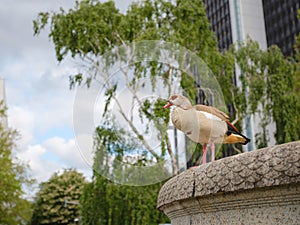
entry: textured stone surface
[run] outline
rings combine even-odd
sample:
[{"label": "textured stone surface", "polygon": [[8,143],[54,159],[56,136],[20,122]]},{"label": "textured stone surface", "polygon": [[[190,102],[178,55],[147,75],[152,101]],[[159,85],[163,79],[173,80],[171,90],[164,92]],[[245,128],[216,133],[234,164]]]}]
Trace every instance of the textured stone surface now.
[{"label": "textured stone surface", "polygon": [[266,148],[226,158],[198,167],[190,169],[171,179],[161,188],[158,199],[158,208],[166,213],[171,219],[173,224],[285,224],[297,224],[300,218],[300,141],[280,145]]}]

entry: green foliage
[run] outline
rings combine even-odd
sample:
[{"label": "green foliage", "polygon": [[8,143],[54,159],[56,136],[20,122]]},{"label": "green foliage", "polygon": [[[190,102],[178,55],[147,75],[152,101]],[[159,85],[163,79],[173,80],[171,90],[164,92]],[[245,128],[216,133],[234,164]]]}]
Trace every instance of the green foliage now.
[{"label": "green foliage", "polygon": [[72,56],[80,55],[89,53],[98,54],[98,53],[102,54],[114,44],[119,42],[115,33],[115,32],[119,27],[122,20],[122,16],[115,7],[114,2],[110,1],[103,3],[93,0],[88,0],[86,1],[76,2],[75,9],[70,9],[67,14],[62,8],[59,13],[54,13],[51,15],[48,13],[40,13],[38,17],[34,22],[34,33],[37,35],[48,24],[51,17],[50,28],[50,32],[49,36],[54,42],[57,58],[60,62],[65,57],[68,52],[70,52]]},{"label": "green foliage", "polygon": [[[165,104],[165,99],[161,99],[159,98],[154,102],[150,102],[148,99],[144,101],[142,106],[140,110],[141,111],[140,115],[144,115],[151,121],[153,121],[154,125],[159,133],[159,137],[161,141],[161,157],[163,158],[166,154],[168,140],[167,131],[169,120],[169,114],[170,116],[169,110],[165,110],[163,107]],[[147,129],[149,129],[150,124],[147,124]]]},{"label": "green foliage", "polygon": [[13,155],[12,152],[15,146],[15,142],[18,136],[18,134],[15,130],[5,127],[4,124],[6,109],[3,105],[3,102],[0,102],[0,166],[1,164],[0,173],[0,224],[7,224],[11,225],[18,224],[24,224],[28,222],[30,218],[32,212],[30,203],[22,197],[23,193],[21,186],[31,182],[30,178],[27,178],[27,168],[25,164],[21,164]]},{"label": "green foliage", "polygon": [[34,34],[38,35],[43,30],[47,24],[50,24],[50,31],[49,35],[55,46],[57,58],[60,62],[69,51],[73,57],[86,55],[90,53],[97,55],[101,55],[115,46],[123,44],[123,41],[128,42],[134,41],[160,39],[177,43],[199,54],[203,59],[214,58],[211,52],[212,47],[216,52],[216,46],[217,42],[216,38],[209,29],[209,22],[205,15],[205,8],[202,2],[196,1],[178,1],[176,2],[159,0],[153,1],[147,0],[131,4],[126,14],[120,13],[115,7],[114,2],[110,1],[103,3],[93,0],[84,0],[86,1],[77,2],[75,8],[71,9],[67,12],[62,9],[57,13],[40,13],[34,23]]},{"label": "green foliage", "polygon": [[[164,161],[154,162],[154,160],[146,149],[139,147],[139,141],[123,130],[118,130],[114,128],[102,127],[97,127],[95,135],[95,153],[93,169],[94,169],[94,173],[100,174],[108,178],[112,181],[129,185],[145,185],[150,181],[156,181],[159,176],[170,177],[170,173],[164,166]],[[159,156],[163,159],[164,155]]]},{"label": "green foliage", "polygon": [[106,192],[107,180],[102,179],[102,180],[98,179],[97,180],[93,180],[92,182],[85,185],[83,189],[82,196],[80,200],[80,204],[83,206],[81,212],[82,220],[82,224],[88,225],[107,224],[108,222],[107,218],[108,214],[109,208],[107,204]]},{"label": "green foliage", "polygon": [[297,71],[297,65],[292,59],[288,60],[284,59],[283,55],[278,48],[270,48],[269,64],[268,62],[269,75],[267,79],[267,94],[272,103],[268,106],[267,104],[267,109],[271,109],[272,114],[273,118],[276,123],[276,132],[275,136],[278,143],[283,143],[292,141],[300,139],[300,129],[298,125],[300,121],[300,95],[296,91],[297,75],[300,71]]},{"label": "green foliage", "polygon": [[37,195],[37,198],[34,204],[34,210],[31,222],[32,225],[47,224],[76,224],[75,219],[80,219],[80,209],[79,200],[82,193],[82,189],[86,182],[82,174],[72,169],[67,169],[69,170],[64,170],[62,174],[54,173],[49,181],[45,182],[40,185],[40,190]]},{"label": "green foliage", "polygon": [[185,73],[183,73],[182,76],[180,83],[180,84],[186,95],[189,99],[195,99],[198,91],[196,86],[195,85],[193,77],[192,77]]},{"label": "green foliage", "polygon": [[270,135],[265,127],[273,120],[276,125],[276,131],[275,136],[277,143],[284,143],[300,139],[300,130],[298,125],[300,121],[299,111],[300,111],[300,97],[297,91],[297,82],[299,73],[299,69],[296,62],[292,58],[286,59],[283,55],[278,47],[274,46],[270,47],[267,51],[263,51],[259,48],[258,43],[249,39],[236,49],[233,49],[233,55],[235,55],[236,61],[242,72],[241,83],[243,84],[241,89],[235,89],[235,95],[237,110],[241,117],[247,114],[258,114],[262,119],[260,124],[263,130],[261,134],[256,135],[259,142],[257,146],[264,146]]},{"label": "green foliage", "polygon": [[165,223],[169,222],[168,218],[161,212],[156,209],[157,203],[157,194],[161,186],[160,183],[148,186],[141,187],[121,185],[115,184],[96,174],[94,174],[93,182],[85,186],[81,200],[81,204],[85,206],[82,210],[82,216],[83,220],[82,223],[86,225],[156,225],[160,223]]}]

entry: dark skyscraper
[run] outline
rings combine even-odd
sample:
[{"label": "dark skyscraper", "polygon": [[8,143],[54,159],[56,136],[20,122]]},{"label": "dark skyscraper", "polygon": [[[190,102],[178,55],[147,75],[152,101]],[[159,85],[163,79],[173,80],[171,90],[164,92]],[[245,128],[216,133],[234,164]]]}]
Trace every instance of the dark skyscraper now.
[{"label": "dark skyscraper", "polygon": [[293,46],[294,45],[296,36],[300,33],[300,24],[297,15],[300,3],[300,0],[287,0],[289,1],[283,0],[262,0],[263,4],[263,8],[264,14],[266,31],[267,45],[269,46],[273,45],[277,45],[282,50],[283,54],[287,56],[289,55],[293,55],[294,51]]},{"label": "dark skyscraper", "polygon": [[300,33],[300,23],[297,17],[300,1],[298,0],[241,0],[203,0],[206,7],[206,13],[211,25],[211,29],[215,32],[218,39],[218,46],[220,50],[227,49],[234,42],[244,40],[247,35],[260,43],[263,49],[272,45],[277,45],[282,51],[284,55],[289,56],[293,55],[293,48],[296,36]]},{"label": "dark skyscraper", "polygon": [[232,40],[232,33],[231,26],[230,13],[229,0],[204,0],[204,2],[206,6],[206,13],[211,23],[211,29],[215,32],[218,39],[218,46],[220,50],[227,49],[229,48],[233,41]]}]

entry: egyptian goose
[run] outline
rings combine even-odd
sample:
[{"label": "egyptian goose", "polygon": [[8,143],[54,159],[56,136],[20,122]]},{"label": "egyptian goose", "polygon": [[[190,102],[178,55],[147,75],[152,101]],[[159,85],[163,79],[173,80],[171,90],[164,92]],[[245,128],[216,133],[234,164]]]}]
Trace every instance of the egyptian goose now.
[{"label": "egyptian goose", "polygon": [[241,134],[235,126],[230,123],[228,115],[221,111],[213,107],[204,105],[198,105],[192,106],[192,105],[188,98],[177,94],[173,94],[169,99],[167,103],[163,108],[168,108],[172,105],[176,107],[172,110],[171,119],[175,127],[183,132],[193,141],[202,144],[203,148],[202,147],[203,155],[202,160],[202,164],[206,164],[206,148],[208,143],[211,143],[212,155],[212,161],[214,161],[214,149],[215,151],[214,143],[226,143],[235,144],[233,143],[247,144],[250,140],[250,139]]}]

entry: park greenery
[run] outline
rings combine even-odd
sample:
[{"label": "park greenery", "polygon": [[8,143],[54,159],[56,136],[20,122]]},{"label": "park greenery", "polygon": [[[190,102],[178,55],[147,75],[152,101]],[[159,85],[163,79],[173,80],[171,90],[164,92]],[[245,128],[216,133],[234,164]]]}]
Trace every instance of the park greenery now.
[{"label": "park greenery", "polygon": [[[34,32],[37,36],[43,29],[50,28],[49,36],[54,45],[57,59],[60,62],[71,57],[82,63],[78,73],[70,76],[70,87],[85,86],[89,87],[100,78],[106,80],[105,92],[103,122],[95,131],[95,149],[94,173],[92,181],[84,186],[80,200],[81,213],[83,224],[131,224],[157,224],[169,221],[156,208],[156,197],[161,183],[140,187],[119,185],[101,176],[97,172],[101,166],[106,166],[105,150],[115,155],[115,160],[122,161],[126,155],[136,148],[136,143],[142,143],[145,156],[132,163],[143,166],[156,162],[163,162],[166,156],[171,157],[173,175],[178,173],[176,154],[171,150],[169,138],[165,135],[169,120],[169,112],[161,110],[162,98],[151,102],[139,99],[137,83],[147,76],[151,77],[151,87],[155,88],[159,79],[165,81],[166,90],[171,90],[167,81],[175,77],[180,78],[182,91],[191,99],[195,99],[202,84],[195,85],[194,81],[184,72],[180,71],[172,66],[152,61],[130,64],[130,70],[123,72],[124,79],[128,80],[127,87],[131,92],[132,98],[140,107],[140,117],[145,121],[145,127],[153,126],[158,130],[157,134],[162,142],[160,152],[154,151],[145,140],[146,132],[139,131],[132,121],[122,111],[121,106],[119,110],[131,129],[129,133],[124,129],[113,126],[109,121],[114,121],[114,117],[109,117],[111,101],[117,102],[117,93],[118,83],[109,80],[101,71],[114,66],[115,62],[123,59],[122,51],[113,51],[121,45],[125,50],[131,43],[149,40],[156,40],[178,44],[202,59],[220,84],[231,119],[239,128],[246,115],[254,115],[261,118],[261,131],[256,134],[257,147],[265,147],[272,133],[268,132],[268,125],[272,123],[276,125],[275,139],[278,144],[300,139],[299,116],[300,109],[299,60],[299,38],[297,44],[298,60],[284,57],[279,48],[273,45],[266,50],[261,50],[258,43],[249,38],[242,43],[234,43],[229,50],[221,52],[217,49],[217,38],[211,30],[202,1],[186,0],[167,1],[159,0],[147,0],[131,4],[126,13],[121,13],[112,1],[102,3],[94,0],[77,1],[75,7],[66,11],[62,9],[58,12],[41,12],[34,22]],[[37,221],[40,215],[49,211],[47,207],[51,207],[57,211],[63,210],[63,195],[69,196],[63,183],[56,184],[60,178],[57,174],[48,182],[43,184],[36,203],[33,220]],[[237,66],[241,71],[241,77],[236,80],[234,74]],[[149,57],[149,51],[142,51],[143,57]],[[204,95],[203,103],[209,103],[208,96]],[[125,172],[120,168],[116,168],[115,174]],[[99,69],[99,57],[103,60]],[[50,224],[49,221],[34,224]],[[48,196],[46,205],[43,196]],[[241,82],[241,87],[236,86],[237,82]],[[116,53],[107,55],[107,51]],[[58,215],[52,222],[58,221]]]},{"label": "park greenery", "polygon": [[13,130],[5,125],[6,115],[6,109],[2,101],[0,104],[0,166],[1,164],[0,174],[0,224],[7,224],[12,225],[27,224],[30,219],[32,211],[31,202],[26,199],[24,195],[25,194],[22,189],[24,187],[32,187],[29,185],[33,184],[34,180],[30,178],[28,166],[15,157],[13,151],[16,147],[16,141],[18,138],[18,134],[16,130]]},{"label": "park greenery", "polygon": [[50,224],[63,224],[67,225],[78,224],[81,219],[80,210],[80,205],[79,201],[81,196],[83,187],[86,183],[84,176],[80,173],[75,170],[71,169],[63,170],[62,173],[57,172],[52,175],[49,180],[40,184],[40,189],[36,197],[31,220],[31,225]]},{"label": "park greenery", "polygon": [[169,222],[169,219],[161,212],[157,210],[157,195],[161,186],[161,183],[145,186],[136,186],[120,185],[112,182],[100,175],[96,174],[95,173],[93,181],[85,186],[81,199],[82,211],[82,224],[102,224],[117,225],[121,224],[128,225],[134,224],[138,225],[147,224],[163,224]]}]

